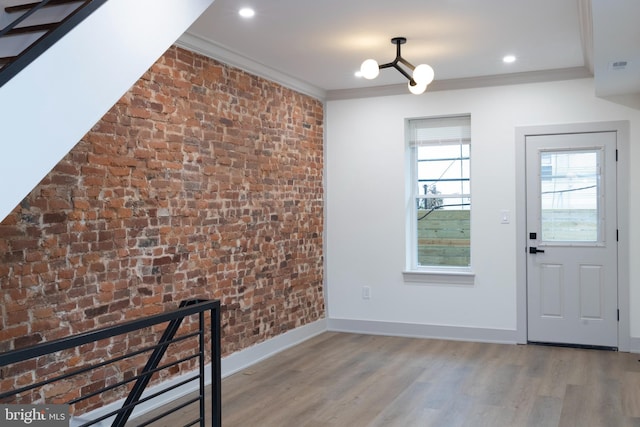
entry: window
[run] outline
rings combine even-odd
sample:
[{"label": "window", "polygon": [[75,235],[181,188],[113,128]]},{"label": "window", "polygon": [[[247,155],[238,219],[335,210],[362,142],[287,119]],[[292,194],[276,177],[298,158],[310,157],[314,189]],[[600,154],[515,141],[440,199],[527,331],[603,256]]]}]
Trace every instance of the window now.
[{"label": "window", "polygon": [[408,120],[407,133],[410,171],[407,188],[409,196],[408,231],[408,270],[413,271],[446,271],[456,273],[468,272],[470,267],[470,220],[471,198],[470,171],[470,116],[416,119]]},{"label": "window", "polygon": [[[559,242],[592,243],[602,243],[603,239],[600,220],[600,202],[602,198],[600,184],[602,180],[601,175],[602,168],[601,163],[602,154],[600,150],[568,151],[544,151],[540,153],[541,172],[540,195],[541,212],[540,216],[541,224],[541,240],[546,243]],[[549,172],[545,173],[547,167]]]}]

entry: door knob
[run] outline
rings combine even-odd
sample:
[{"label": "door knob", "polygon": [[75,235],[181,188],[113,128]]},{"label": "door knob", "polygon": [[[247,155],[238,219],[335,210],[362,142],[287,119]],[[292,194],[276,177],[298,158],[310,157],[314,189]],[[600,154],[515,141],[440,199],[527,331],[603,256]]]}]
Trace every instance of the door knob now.
[{"label": "door knob", "polygon": [[546,251],[538,249],[535,247],[529,247],[529,252],[530,254],[543,253]]}]

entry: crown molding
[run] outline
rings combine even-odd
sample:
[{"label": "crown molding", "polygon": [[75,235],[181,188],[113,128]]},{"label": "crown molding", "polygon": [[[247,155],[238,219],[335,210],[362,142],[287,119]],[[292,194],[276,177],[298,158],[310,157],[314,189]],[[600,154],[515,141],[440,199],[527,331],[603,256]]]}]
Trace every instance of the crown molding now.
[{"label": "crown molding", "polygon": [[[546,82],[587,78],[592,78],[593,74],[585,67],[573,67],[569,68],[537,71],[495,75],[443,80],[436,80],[429,85],[427,92],[449,90],[455,90],[486,87]],[[336,100],[409,94],[406,83],[404,84],[377,86],[365,88],[333,90],[327,91],[326,100]]]},{"label": "crown molding", "polygon": [[208,39],[186,32],[177,40],[175,44],[180,47],[222,62],[228,65],[241,69],[257,76],[262,77],[274,82],[322,101],[326,99],[327,92],[320,88],[288,75],[235,52]]}]

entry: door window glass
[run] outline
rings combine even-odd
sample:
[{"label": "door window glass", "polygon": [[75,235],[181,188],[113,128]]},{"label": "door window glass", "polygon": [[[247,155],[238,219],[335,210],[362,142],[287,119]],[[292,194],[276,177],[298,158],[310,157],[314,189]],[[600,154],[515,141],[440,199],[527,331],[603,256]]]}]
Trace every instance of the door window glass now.
[{"label": "door window glass", "polygon": [[598,242],[600,234],[600,183],[601,179],[600,160],[600,150],[588,151],[549,151],[540,153],[541,227],[542,241],[551,242]]}]

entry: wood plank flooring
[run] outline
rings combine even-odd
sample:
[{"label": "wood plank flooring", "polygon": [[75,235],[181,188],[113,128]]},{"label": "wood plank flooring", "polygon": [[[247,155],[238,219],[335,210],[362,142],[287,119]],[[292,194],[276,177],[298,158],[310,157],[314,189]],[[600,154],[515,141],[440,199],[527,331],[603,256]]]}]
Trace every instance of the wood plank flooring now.
[{"label": "wood plank flooring", "polygon": [[[562,426],[599,427],[640,426],[640,355],[636,354],[530,345],[507,345],[364,335],[327,332],[223,380],[222,389],[223,427],[363,427],[536,426],[545,427]],[[154,425],[179,426],[185,417],[179,413]]]}]

